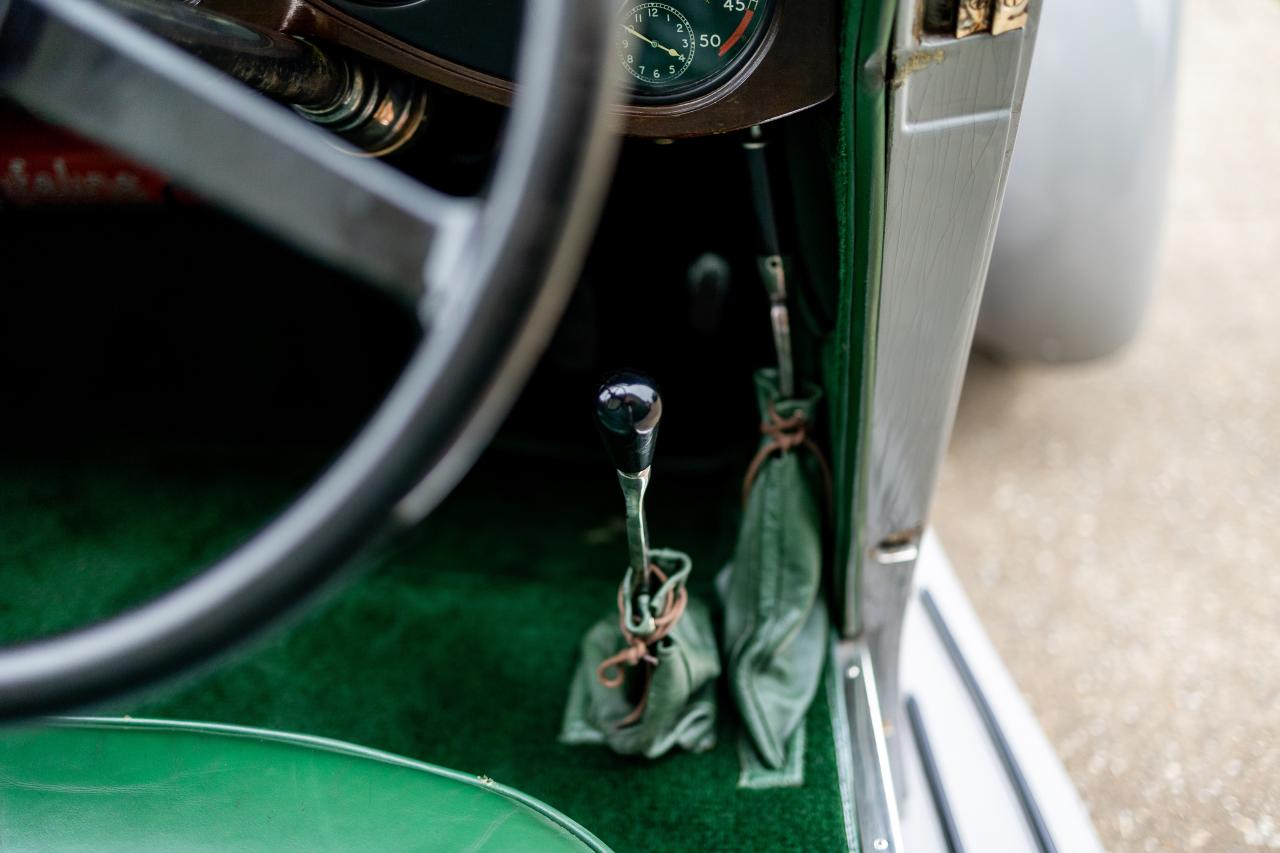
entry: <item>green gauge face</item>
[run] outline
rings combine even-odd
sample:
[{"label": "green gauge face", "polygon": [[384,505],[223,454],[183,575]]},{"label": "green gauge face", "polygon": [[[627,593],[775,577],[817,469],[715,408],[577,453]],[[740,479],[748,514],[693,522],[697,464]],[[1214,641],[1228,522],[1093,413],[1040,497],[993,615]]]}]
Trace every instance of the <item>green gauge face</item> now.
[{"label": "green gauge face", "polygon": [[667,101],[692,97],[713,88],[726,79],[760,43],[774,0],[627,0],[621,7],[616,20],[617,57],[629,76],[638,101]]}]

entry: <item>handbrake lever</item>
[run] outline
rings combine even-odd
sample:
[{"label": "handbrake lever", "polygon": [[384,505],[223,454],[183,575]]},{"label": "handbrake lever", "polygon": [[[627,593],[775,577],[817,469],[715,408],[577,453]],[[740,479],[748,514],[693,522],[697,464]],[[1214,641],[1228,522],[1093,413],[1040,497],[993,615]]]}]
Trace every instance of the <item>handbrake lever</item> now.
[{"label": "handbrake lever", "polygon": [[786,273],[781,251],[770,185],[763,132],[759,126],[754,126],[742,145],[746,158],[760,254],[757,260],[758,270],[770,301],[771,311],[771,322],[778,365],[779,390],[783,399],[794,395],[795,381],[787,298]]}]

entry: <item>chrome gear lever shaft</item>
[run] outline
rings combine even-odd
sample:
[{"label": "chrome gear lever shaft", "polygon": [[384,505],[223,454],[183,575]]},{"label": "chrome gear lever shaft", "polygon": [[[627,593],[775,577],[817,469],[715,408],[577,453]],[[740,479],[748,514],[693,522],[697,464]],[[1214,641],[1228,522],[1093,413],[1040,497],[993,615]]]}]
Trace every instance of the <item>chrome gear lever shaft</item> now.
[{"label": "chrome gear lever shaft", "polygon": [[626,504],[626,521],[632,582],[637,587],[643,583],[649,563],[649,539],[644,504],[662,411],[661,399],[654,383],[643,375],[628,372],[615,374],[600,387],[596,400],[596,418],[604,443],[616,469]]}]

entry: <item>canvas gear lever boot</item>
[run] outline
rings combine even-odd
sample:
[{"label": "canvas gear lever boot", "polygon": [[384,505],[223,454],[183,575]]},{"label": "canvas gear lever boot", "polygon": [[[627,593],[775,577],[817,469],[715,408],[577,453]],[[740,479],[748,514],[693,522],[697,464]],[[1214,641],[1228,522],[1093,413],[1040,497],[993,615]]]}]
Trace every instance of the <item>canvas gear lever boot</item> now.
[{"label": "canvas gear lever boot", "polygon": [[789,399],[781,398],[777,370],[762,369],[755,374],[762,435],[760,449],[750,465],[744,483],[744,513],[733,559],[717,579],[725,604],[725,648],[731,689],[746,731],[741,753],[741,784],[752,788],[802,783],[802,736],[797,736],[818,687],[826,655],[829,626],[822,590],[824,492],[830,493],[830,477],[824,459],[808,434],[822,393],[810,383],[801,383],[801,394]]}]

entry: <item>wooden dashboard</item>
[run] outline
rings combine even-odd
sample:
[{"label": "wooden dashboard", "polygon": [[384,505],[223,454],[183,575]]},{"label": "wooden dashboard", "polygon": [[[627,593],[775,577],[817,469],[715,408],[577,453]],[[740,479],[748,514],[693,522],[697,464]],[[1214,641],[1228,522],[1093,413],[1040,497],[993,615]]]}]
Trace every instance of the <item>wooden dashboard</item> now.
[{"label": "wooden dashboard", "polygon": [[[671,138],[708,135],[733,131],[789,115],[826,100],[834,93],[837,79],[837,17],[834,0],[780,0],[766,33],[752,56],[716,88],[688,100],[659,104],[619,103],[616,108],[627,134],[640,137]],[[410,45],[327,0],[204,0],[204,6],[273,30],[338,45],[373,58],[444,87],[498,104],[508,104],[513,90],[511,81]]]}]

